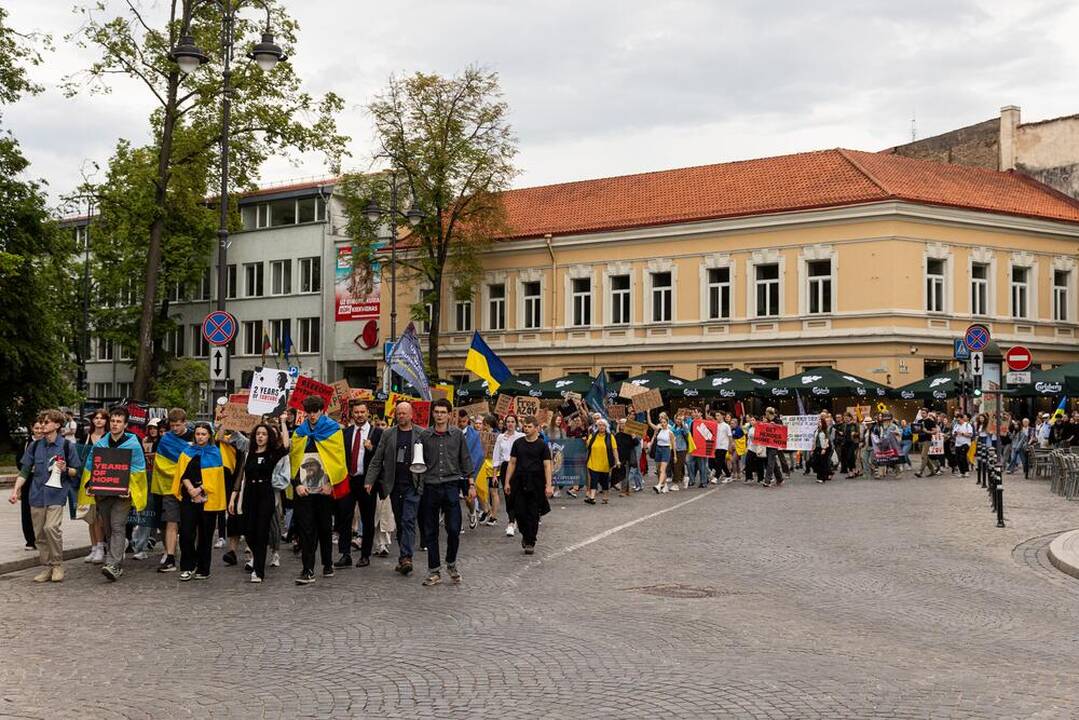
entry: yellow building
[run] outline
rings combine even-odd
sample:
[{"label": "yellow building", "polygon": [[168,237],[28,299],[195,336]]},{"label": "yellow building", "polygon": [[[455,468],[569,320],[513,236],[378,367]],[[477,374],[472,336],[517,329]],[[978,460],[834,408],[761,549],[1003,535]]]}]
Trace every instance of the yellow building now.
[{"label": "yellow building", "polygon": [[[468,377],[462,366],[472,330],[477,330],[517,375],[545,380],[573,372],[608,371],[614,379],[654,369],[693,379],[718,369],[739,368],[777,378],[814,366],[832,366],[896,387],[950,366],[954,341],[972,320],[988,324],[1001,348],[1019,342],[1032,348],[1036,363],[1048,366],[1079,359],[1076,258],[1079,254],[1079,203],[1019,174],[930,162],[881,153],[831,150],[779,157],[516,190],[504,194],[511,232],[496,241],[484,259],[485,273],[470,302],[457,302],[447,286],[442,309],[441,374]],[[403,310],[420,298],[420,288],[400,282],[397,301]],[[388,327],[389,302],[382,302],[382,328]]]}]

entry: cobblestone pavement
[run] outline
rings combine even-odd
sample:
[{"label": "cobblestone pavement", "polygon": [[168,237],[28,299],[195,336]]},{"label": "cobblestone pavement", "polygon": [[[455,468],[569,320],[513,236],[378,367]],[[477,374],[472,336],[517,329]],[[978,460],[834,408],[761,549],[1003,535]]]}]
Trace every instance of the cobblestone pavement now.
[{"label": "cobblestone pavement", "polygon": [[1043,550],[1055,533],[1079,526],[1079,505],[1049,495],[1042,482],[1008,481],[1008,528],[997,530],[983,491],[967,479],[840,480],[822,487],[799,477],[775,491],[738,484],[658,496],[648,493],[593,507],[562,498],[543,524],[538,555],[528,560],[500,528],[481,528],[462,537],[463,585],[422,588],[419,577],[399,578],[385,559],[300,589],[292,584],[297,562],[291,557],[260,586],[248,584],[241,570],[216,564],[210,581],[185,584],[132,561],[121,583],[108,584],[95,568],[70,561],[68,579],[60,586],[34,586],[27,571],[0,577],[0,717],[41,718],[457,718],[686,718],[1073,718],[1079,716],[1078,646],[1079,582],[1052,570]]}]

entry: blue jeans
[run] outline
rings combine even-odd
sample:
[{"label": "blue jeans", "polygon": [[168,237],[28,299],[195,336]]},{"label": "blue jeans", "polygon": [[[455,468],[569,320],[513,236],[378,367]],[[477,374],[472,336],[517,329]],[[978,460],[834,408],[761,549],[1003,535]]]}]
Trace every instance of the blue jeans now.
[{"label": "blue jeans", "polygon": [[432,572],[439,571],[441,567],[439,547],[439,523],[440,515],[445,517],[445,526],[447,538],[446,553],[446,563],[451,566],[455,565],[459,546],[462,520],[459,498],[460,494],[460,485],[456,482],[448,482],[432,485],[425,485],[420,506],[421,522],[424,540],[427,549],[428,569]]},{"label": "blue jeans", "polygon": [[632,457],[632,461],[628,470],[628,478],[630,483],[634,489],[639,490],[643,488],[643,477],[641,473],[639,464],[640,460],[641,449],[639,445],[633,449]]},{"label": "blue jeans", "polygon": [[399,546],[399,558],[411,560],[413,553],[420,496],[409,482],[402,491],[395,489],[391,495],[391,502],[396,528],[396,539]]},{"label": "blue jeans", "polygon": [[[709,473],[708,468],[708,458],[693,456],[687,456],[687,472],[686,479],[689,485],[698,485],[702,486],[707,485]],[[695,476],[697,479],[696,483],[694,480]]]}]

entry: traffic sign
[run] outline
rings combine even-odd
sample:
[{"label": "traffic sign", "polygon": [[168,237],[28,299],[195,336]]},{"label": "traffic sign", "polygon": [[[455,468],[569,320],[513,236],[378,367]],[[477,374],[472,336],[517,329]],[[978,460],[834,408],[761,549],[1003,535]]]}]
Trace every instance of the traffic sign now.
[{"label": "traffic sign", "polygon": [[976,323],[968,326],[964,334],[963,343],[972,352],[982,351],[989,345],[991,338],[989,329],[984,325]]},{"label": "traffic sign", "polygon": [[1011,371],[1023,371],[1028,369],[1032,363],[1032,353],[1027,347],[1020,345],[1015,345],[1010,348],[1005,355],[1005,359]]},{"label": "traffic sign", "polygon": [[209,361],[210,371],[210,380],[214,382],[222,382],[227,380],[228,376],[228,366],[229,356],[227,348],[220,346],[215,346],[210,349]]},{"label": "traffic sign", "polygon": [[203,336],[209,344],[216,346],[225,346],[234,339],[238,326],[236,318],[226,311],[217,310],[209,313],[203,321],[202,330]]},{"label": "traffic sign", "polygon": [[969,361],[970,357],[970,351],[966,346],[963,338],[953,339],[953,355],[954,359],[964,362]]},{"label": "traffic sign", "polygon": [[1031,380],[1031,371],[1012,371],[1007,373],[1006,374],[1006,382],[1010,385],[1021,385],[1030,384]]},{"label": "traffic sign", "polygon": [[975,376],[980,376],[983,374],[984,364],[984,353],[981,351],[973,351],[970,356],[971,374]]}]

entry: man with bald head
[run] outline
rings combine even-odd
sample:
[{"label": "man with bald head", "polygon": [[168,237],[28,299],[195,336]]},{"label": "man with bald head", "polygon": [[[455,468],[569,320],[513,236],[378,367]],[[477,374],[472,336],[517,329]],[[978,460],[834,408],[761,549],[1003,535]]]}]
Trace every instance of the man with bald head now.
[{"label": "man with bald head", "polygon": [[413,408],[408,402],[399,402],[394,409],[395,424],[384,432],[372,458],[365,480],[366,490],[370,493],[376,484],[379,497],[390,497],[396,526],[396,536],[399,549],[399,561],[395,571],[405,576],[409,575],[413,568],[412,555],[416,532],[418,510],[422,489],[422,477],[411,472],[414,445],[422,440],[427,431],[412,424]]}]

